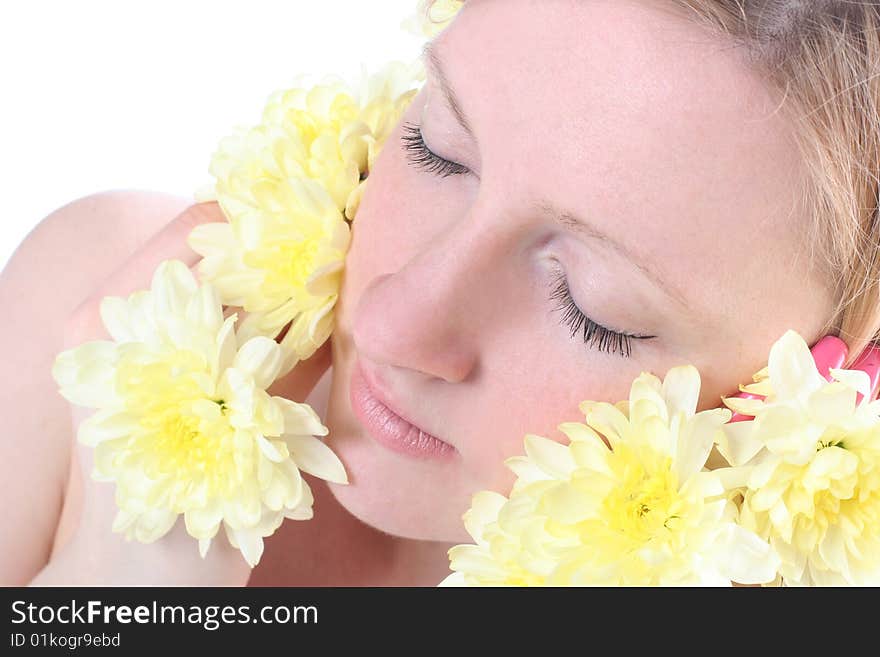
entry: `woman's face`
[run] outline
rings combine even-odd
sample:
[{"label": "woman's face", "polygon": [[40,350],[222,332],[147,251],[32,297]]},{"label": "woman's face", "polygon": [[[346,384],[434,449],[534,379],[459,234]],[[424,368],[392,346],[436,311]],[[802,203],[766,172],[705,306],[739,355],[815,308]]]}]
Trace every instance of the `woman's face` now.
[{"label": "woman's face", "polygon": [[[770,345],[790,327],[814,342],[831,310],[831,300],[796,239],[805,221],[795,201],[803,170],[787,123],[775,111],[781,101],[740,62],[732,49],[668,10],[667,3],[612,0],[470,0],[452,25],[433,43],[433,70],[375,165],[356,221],[332,344],[334,371],[327,418],[331,444],[346,465],[352,485],[331,487],[338,500],[354,515],[385,532],[413,538],[459,542],[468,538],[460,520],[474,492],[487,488],[506,493],[515,478],[502,461],[523,451],[523,435],[533,433],[564,441],[558,423],[584,420],[577,403],[585,399],[613,401],[627,398],[632,379],[645,369],[662,377],[672,366],[691,362],[702,372],[701,409],[714,407],[763,365]],[[355,375],[357,362],[389,407],[447,445],[429,438],[407,452],[374,435],[362,418],[375,408]],[[457,166],[442,163],[418,148],[418,126],[429,150]],[[651,338],[619,338],[591,323],[610,329]]]}]

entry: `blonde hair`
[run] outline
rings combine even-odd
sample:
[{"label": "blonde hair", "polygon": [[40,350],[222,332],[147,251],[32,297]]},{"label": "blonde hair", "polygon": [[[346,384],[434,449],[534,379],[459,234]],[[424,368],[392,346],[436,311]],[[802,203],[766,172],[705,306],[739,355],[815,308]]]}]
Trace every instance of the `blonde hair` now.
[{"label": "blonde hair", "polygon": [[[663,0],[737,48],[752,67],[781,95],[779,110],[794,123],[796,139],[809,173],[801,191],[802,209],[810,219],[804,237],[815,263],[819,265],[834,293],[835,307],[821,334],[837,335],[848,344],[849,354],[844,367],[850,366],[868,344],[880,340],[880,124],[880,0]],[[437,0],[428,0],[428,9]]]}]

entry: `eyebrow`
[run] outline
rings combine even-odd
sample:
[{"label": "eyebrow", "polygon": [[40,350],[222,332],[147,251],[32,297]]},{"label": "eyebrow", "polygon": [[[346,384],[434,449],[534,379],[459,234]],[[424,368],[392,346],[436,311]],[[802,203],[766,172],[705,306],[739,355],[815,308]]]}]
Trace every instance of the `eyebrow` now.
[{"label": "eyebrow", "polygon": [[579,218],[570,212],[558,209],[548,199],[544,199],[535,204],[534,208],[538,213],[548,217],[573,232],[579,233],[603,243],[635,266],[657,287],[686,310],[690,310],[689,302],[681,292],[648,266],[625,245],[583,218]]},{"label": "eyebrow", "polygon": [[428,41],[423,48],[422,57],[433,78],[437,81],[450,109],[463,130],[476,142],[476,137],[465,114],[462,109],[461,104],[446,74],[441,60],[433,41]]},{"label": "eyebrow", "polygon": [[[581,234],[603,243],[636,267],[660,290],[686,310],[690,311],[689,303],[683,294],[634,255],[627,246],[589,222],[568,211],[559,209],[546,198],[535,204],[534,209],[539,213],[561,225],[569,231]],[[446,74],[434,41],[428,41],[423,48],[422,56],[427,68],[440,87],[449,107],[463,130],[476,142],[476,138],[457,96]]]}]

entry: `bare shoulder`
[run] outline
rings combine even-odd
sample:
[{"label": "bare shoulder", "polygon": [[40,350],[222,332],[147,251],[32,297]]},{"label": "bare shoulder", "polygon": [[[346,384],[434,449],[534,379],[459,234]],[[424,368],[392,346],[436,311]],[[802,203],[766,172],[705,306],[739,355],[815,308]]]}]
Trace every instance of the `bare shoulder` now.
[{"label": "bare shoulder", "polygon": [[[19,246],[4,270],[4,279],[20,270],[34,264],[50,265],[49,258],[53,255],[59,259],[55,266],[62,267],[77,259],[87,255],[97,256],[94,268],[99,270],[102,264],[115,259],[121,260],[176,215],[184,210],[194,202],[182,196],[143,190],[110,190],[83,196],[60,207],[41,220]],[[119,250],[117,254],[107,253],[109,245]]]},{"label": "bare shoulder", "polygon": [[0,439],[0,478],[6,483],[4,500],[0,508],[0,523],[11,530],[0,534],[0,584],[26,584],[47,562],[63,516],[72,517],[69,511],[62,512],[77,482],[69,481],[71,433],[69,410],[51,378],[51,364],[63,345],[63,330],[68,317],[102,280],[107,277],[154,234],[194,203],[189,198],[142,190],[114,190],[84,196],[61,207],[43,219],[21,243],[0,275],[0,303],[6,311],[6,321],[0,324],[0,341],[8,347],[1,361],[0,396],[4,410],[4,430]]}]

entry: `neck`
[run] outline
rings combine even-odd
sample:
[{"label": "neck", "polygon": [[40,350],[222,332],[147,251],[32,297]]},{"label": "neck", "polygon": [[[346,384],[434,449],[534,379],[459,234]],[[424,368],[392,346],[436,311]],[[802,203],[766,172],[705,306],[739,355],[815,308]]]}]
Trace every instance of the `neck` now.
[{"label": "neck", "polygon": [[450,573],[448,551],[455,543],[432,541],[423,541],[394,537],[392,541],[393,551],[393,565],[390,577],[396,586],[436,587]]}]

